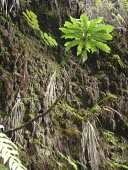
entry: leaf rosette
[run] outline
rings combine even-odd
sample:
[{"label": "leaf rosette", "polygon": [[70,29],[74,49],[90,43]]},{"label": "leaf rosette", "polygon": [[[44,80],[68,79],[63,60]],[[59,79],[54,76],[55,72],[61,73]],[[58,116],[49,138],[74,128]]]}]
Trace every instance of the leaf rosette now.
[{"label": "leaf rosette", "polygon": [[64,27],[60,28],[59,28],[63,33],[62,37],[60,38],[70,39],[72,40],[65,43],[66,51],[69,51],[72,47],[77,46],[77,56],[80,55],[81,55],[83,63],[84,62],[87,60],[87,52],[91,52],[93,53],[98,51],[99,49],[107,53],[110,53],[110,47],[105,43],[109,40],[112,40],[113,36],[112,38],[111,32],[113,31],[114,27],[111,25],[106,24],[101,24],[101,23],[103,20],[104,19],[100,17],[100,18],[89,20],[88,16],[86,14],[82,14],[80,17],[80,19],[76,19],[72,17],[70,17],[71,22],[67,21],[65,22]]}]

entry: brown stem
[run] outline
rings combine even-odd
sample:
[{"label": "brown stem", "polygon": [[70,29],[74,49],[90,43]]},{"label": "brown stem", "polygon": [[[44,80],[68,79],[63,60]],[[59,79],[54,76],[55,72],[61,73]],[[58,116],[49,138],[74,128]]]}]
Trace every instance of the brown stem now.
[{"label": "brown stem", "polygon": [[39,114],[35,117],[31,119],[27,122],[18,127],[10,129],[5,131],[5,133],[8,133],[13,132],[19,130],[23,128],[27,125],[35,121],[49,113],[50,113],[50,112],[57,104],[62,97],[64,93],[67,89],[69,82],[71,81],[75,74],[78,68],[81,61],[81,54],[79,60],[79,61],[76,66],[73,73],[69,79],[67,81],[61,93],[51,106],[45,111],[44,112]]}]

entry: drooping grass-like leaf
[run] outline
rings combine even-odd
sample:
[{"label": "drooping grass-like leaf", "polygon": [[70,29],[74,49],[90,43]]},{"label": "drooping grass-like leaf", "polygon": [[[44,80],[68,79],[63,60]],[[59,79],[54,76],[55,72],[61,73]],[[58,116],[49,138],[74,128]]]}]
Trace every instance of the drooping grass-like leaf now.
[{"label": "drooping grass-like leaf", "polygon": [[100,157],[99,152],[100,154],[100,147],[97,133],[95,128],[93,124],[94,123],[92,123],[88,121],[87,123],[83,122],[82,124],[83,128],[82,126],[83,129],[81,142],[82,144],[82,150],[83,160],[85,156],[85,151],[87,147],[88,156],[90,165],[92,170],[97,170],[99,169],[98,164],[99,166]]}]

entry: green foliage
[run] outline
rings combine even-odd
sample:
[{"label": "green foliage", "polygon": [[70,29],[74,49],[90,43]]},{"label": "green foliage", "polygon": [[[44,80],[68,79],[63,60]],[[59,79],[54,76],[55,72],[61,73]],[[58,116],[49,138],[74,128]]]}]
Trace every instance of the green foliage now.
[{"label": "green foliage", "polygon": [[72,47],[77,46],[77,56],[81,54],[82,58],[82,59],[84,63],[87,59],[87,52],[91,52],[93,53],[98,51],[98,49],[99,49],[107,53],[110,53],[110,49],[111,50],[106,43],[107,41],[112,39],[112,35],[110,33],[113,31],[114,27],[110,25],[100,24],[102,22],[103,18],[99,18],[91,20],[89,20],[88,16],[85,14],[84,14],[80,16],[80,20],[74,19],[76,18],[70,17],[71,22],[67,21],[66,21],[63,28],[60,28],[60,30],[65,34],[61,37],[67,39],[72,39],[72,41],[69,41],[65,43],[66,49],[66,51],[69,51]]},{"label": "green foliage", "polygon": [[83,169],[87,169],[87,167],[78,161],[74,160],[71,156],[67,156],[67,158],[65,155],[58,151],[58,153],[61,157],[62,158],[66,160],[69,164],[70,165],[71,165],[74,170],[78,170],[78,164],[79,164],[83,167],[85,168]]},{"label": "green foliage", "polygon": [[71,165],[72,165],[72,166],[74,170],[78,170],[78,169],[77,165],[75,161],[72,157],[68,156],[69,157],[64,156],[62,153],[58,152],[60,156],[64,159]]},{"label": "green foliage", "polygon": [[[107,158],[107,162],[109,166],[110,164],[110,170],[116,170],[117,168],[122,169],[128,169],[127,160],[122,160],[122,158],[120,154],[120,151],[122,151],[126,149],[126,145],[121,143],[120,140],[121,139],[117,137],[113,132],[106,130],[104,132],[104,136],[106,140],[106,141],[109,145],[109,146],[112,150],[113,152],[111,153],[111,158]],[[115,150],[113,151],[113,147]],[[123,141],[123,138],[122,139]]]},{"label": "green foliage", "polygon": [[117,59],[117,61],[120,66],[120,67],[124,68],[125,66],[125,65],[122,61],[119,55],[115,54],[114,56],[113,54],[113,57],[116,61]]},{"label": "green foliage", "polygon": [[107,142],[111,143],[112,145],[117,146],[119,144],[118,140],[115,136],[113,132],[106,130],[105,129],[104,134],[106,137]]},{"label": "green foliage", "polygon": [[[0,155],[3,159],[4,160],[3,164],[4,164],[8,163],[10,170],[27,170],[22,164],[18,157],[18,149],[16,145],[3,133],[0,133]],[[1,125],[0,124],[0,129],[4,129],[5,128]]]},{"label": "green foliage", "polygon": [[122,24],[126,24],[125,19],[123,18],[124,17],[119,14],[120,13],[116,14],[112,13],[112,16],[116,19],[119,26],[122,26]]},{"label": "green foliage", "polygon": [[35,30],[39,31],[41,36],[41,37],[48,46],[57,46],[57,44],[56,40],[51,37],[51,36],[44,32],[42,32],[39,26],[38,20],[36,14],[31,11],[30,11],[26,9],[25,13],[24,11],[23,14],[24,18],[25,18],[30,26]]},{"label": "green foliage", "polygon": [[73,115],[79,119],[82,120],[83,120],[85,119],[76,112],[79,112],[72,107],[65,103],[61,103],[61,105],[59,102],[58,106],[62,109],[65,110],[72,115]]},{"label": "green foliage", "polygon": [[120,163],[116,162],[117,160],[117,154],[115,157],[115,154],[111,154],[113,155],[111,161],[108,157],[107,161],[111,168],[110,170],[116,170],[117,168],[124,169],[122,170],[128,169],[128,165],[127,165]]},{"label": "green foliage", "polygon": [[128,11],[128,1],[126,0],[119,0],[120,4],[123,6],[126,11],[127,13]]},{"label": "green foliage", "polygon": [[31,11],[28,11],[26,8],[26,12],[23,12],[23,14],[28,23],[32,28],[36,30],[40,30],[39,24],[38,23],[37,16],[35,15],[36,14]]}]

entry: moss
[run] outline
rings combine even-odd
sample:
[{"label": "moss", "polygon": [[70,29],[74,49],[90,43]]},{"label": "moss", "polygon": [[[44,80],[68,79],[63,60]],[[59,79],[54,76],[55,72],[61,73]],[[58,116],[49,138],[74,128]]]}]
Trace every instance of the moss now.
[{"label": "moss", "polygon": [[[61,106],[62,103],[67,104],[75,110],[75,115],[74,116],[71,111],[70,114],[66,109],[58,108],[58,106],[51,112],[51,116],[47,115],[41,119],[36,121],[24,128],[20,136],[16,138],[17,142],[21,144],[26,150],[19,149],[20,156],[24,164],[30,169],[73,169],[73,167],[67,160],[62,158],[58,153],[59,150],[63,155],[72,157],[76,160],[81,161],[81,143],[82,119],[79,119],[76,114],[80,114],[81,117],[84,117],[84,122],[88,121],[88,116],[91,120],[95,120],[95,126],[98,126],[97,131],[103,147],[105,155],[112,163],[118,163],[118,165],[113,165],[116,170],[119,168],[125,168],[121,165],[127,165],[127,160],[128,156],[127,149],[127,96],[127,68],[120,68],[111,55],[115,54],[119,54],[122,61],[127,65],[127,55],[128,51],[126,48],[127,42],[127,38],[125,35],[114,32],[115,36],[114,41],[110,42],[113,54],[109,55],[99,52],[99,54],[89,55],[89,59],[86,64],[80,65],[73,79],[69,84],[68,88],[60,102]],[[77,58],[75,58],[75,52],[73,53],[64,54],[64,48],[60,45],[59,50],[55,48],[49,49],[44,43],[40,41],[38,34],[28,27],[20,15],[14,22],[10,19],[8,24],[6,19],[2,18],[0,28],[1,35],[0,39],[1,51],[0,57],[1,62],[0,69],[2,80],[0,78],[0,115],[5,118],[8,113],[14,105],[18,92],[20,92],[21,98],[25,108],[24,118],[23,122],[25,122],[37,115],[39,110],[46,110],[45,95],[50,78],[54,70],[59,68],[56,81],[56,98],[61,92],[65,83],[72,73],[77,62]],[[41,1],[41,6],[31,6],[37,14],[42,31],[50,32],[61,43],[58,29],[59,25],[58,21],[59,17],[53,0],[48,2],[53,2],[53,7],[50,8],[46,1]],[[117,94],[117,100],[109,100],[97,106],[99,110],[100,114],[92,113],[86,116],[88,110],[87,107],[91,108],[101,100],[103,100],[109,92]],[[62,21],[69,20],[70,11],[68,1],[62,0],[60,5],[60,9]],[[115,124],[111,137],[105,137],[101,132],[101,127],[112,129]],[[105,105],[110,106],[122,115],[122,119],[117,113],[106,111],[101,108]],[[63,64],[57,65],[65,55],[67,58]],[[106,163],[107,169],[113,168],[110,164]],[[25,135],[24,129],[29,131],[29,135]],[[11,121],[7,123],[7,128],[10,128]],[[27,57],[27,65],[25,61],[24,53]],[[88,156],[86,151],[85,156],[88,162]],[[125,121],[122,121],[124,115],[126,116]],[[119,46],[120,42],[125,46]],[[49,118],[50,122],[46,122],[47,118]]]}]

